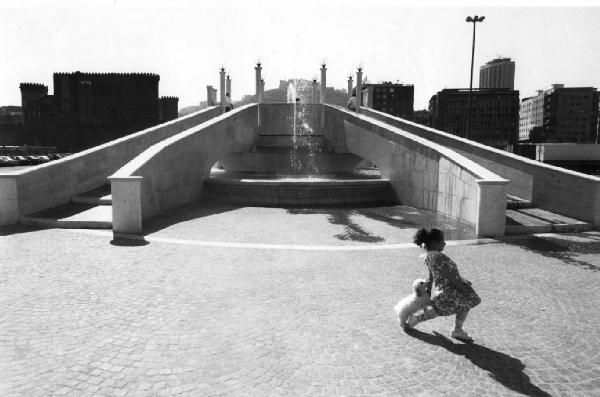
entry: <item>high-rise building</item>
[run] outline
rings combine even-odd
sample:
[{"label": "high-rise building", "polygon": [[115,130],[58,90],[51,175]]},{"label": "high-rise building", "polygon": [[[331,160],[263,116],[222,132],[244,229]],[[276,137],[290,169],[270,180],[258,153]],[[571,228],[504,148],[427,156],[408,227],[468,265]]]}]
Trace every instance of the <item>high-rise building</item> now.
[{"label": "high-rise building", "polygon": [[515,62],[508,58],[498,58],[488,62],[480,68],[480,73],[479,88],[503,88],[514,89]]},{"label": "high-rise building", "polygon": [[544,102],[544,97],[543,90],[538,90],[537,95],[532,97],[525,98],[521,101],[519,117],[519,134],[518,139],[520,142],[525,141],[529,141],[531,136],[539,136],[543,128]]},{"label": "high-rise building", "polygon": [[523,100],[521,104],[520,114],[519,137],[520,141],[538,142],[595,143],[597,139],[598,127],[598,113],[599,95],[597,89],[592,87],[566,87],[562,84],[553,84],[551,88],[545,91],[538,91],[537,95]]},{"label": "high-rise building", "polygon": [[389,82],[378,84],[366,84],[362,85],[362,105],[368,107],[399,117],[412,121],[413,114],[414,94],[414,85],[394,84]]},{"label": "high-rise building", "polygon": [[[470,131],[469,139],[494,147],[504,149],[515,143],[517,139],[519,115],[519,92],[511,89],[474,89],[472,93]],[[465,137],[467,129],[467,121],[469,114],[468,100],[469,96],[469,89],[444,89],[431,98],[429,106],[432,127],[458,136]]]}]

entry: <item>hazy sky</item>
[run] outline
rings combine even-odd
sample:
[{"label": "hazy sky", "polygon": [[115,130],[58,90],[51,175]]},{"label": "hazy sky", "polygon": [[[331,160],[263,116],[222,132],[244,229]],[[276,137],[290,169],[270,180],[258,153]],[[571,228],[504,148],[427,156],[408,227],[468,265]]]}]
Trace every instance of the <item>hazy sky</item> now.
[{"label": "hazy sky", "polygon": [[[515,88],[525,97],[556,82],[571,86],[592,86],[600,88],[600,7],[550,7],[541,2],[529,2],[533,7],[482,7],[480,2],[453,3],[432,1],[421,7],[393,5],[399,1],[259,1],[184,1],[144,2],[136,0],[91,1],[79,6],[75,1],[52,1],[48,6],[39,1],[0,1],[0,32],[1,44],[0,105],[20,105],[19,82],[39,82],[48,85],[52,94],[52,72],[151,72],[160,74],[160,94],[180,97],[180,108],[206,100],[206,85],[211,84],[218,88],[219,69],[223,64],[231,75],[233,97],[237,100],[244,94],[254,94],[254,62],[261,58],[267,89],[277,87],[279,79],[300,77],[309,79],[319,75],[319,64],[325,57],[328,67],[328,86],[347,88],[347,77],[361,63],[371,83],[386,80],[415,84],[415,109],[426,108],[430,97],[443,88],[468,87],[471,50],[472,24],[464,22],[467,15],[485,15],[485,22],[478,24],[475,57],[474,87],[478,87],[478,70],[481,65],[499,55],[510,57],[516,62]],[[595,4],[591,1],[571,1],[563,4]],[[455,4],[440,8],[439,4]]]}]

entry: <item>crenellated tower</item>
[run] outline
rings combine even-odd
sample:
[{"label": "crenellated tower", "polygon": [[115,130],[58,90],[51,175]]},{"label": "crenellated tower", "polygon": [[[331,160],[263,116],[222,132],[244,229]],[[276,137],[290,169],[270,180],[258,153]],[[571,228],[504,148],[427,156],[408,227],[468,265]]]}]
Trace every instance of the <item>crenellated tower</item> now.
[{"label": "crenellated tower", "polygon": [[32,102],[38,101],[42,98],[47,96],[48,92],[48,88],[46,85],[39,83],[21,83],[19,87],[21,92],[22,108],[24,109]]},{"label": "crenellated tower", "polygon": [[38,145],[47,144],[45,124],[48,120],[50,115],[46,110],[49,108],[48,103],[48,86],[38,83],[21,83],[19,87],[21,92],[24,132],[25,130],[26,140],[30,143]]},{"label": "crenellated tower", "polygon": [[159,122],[162,123],[178,118],[178,104],[179,98],[172,96],[162,96],[159,100]]}]

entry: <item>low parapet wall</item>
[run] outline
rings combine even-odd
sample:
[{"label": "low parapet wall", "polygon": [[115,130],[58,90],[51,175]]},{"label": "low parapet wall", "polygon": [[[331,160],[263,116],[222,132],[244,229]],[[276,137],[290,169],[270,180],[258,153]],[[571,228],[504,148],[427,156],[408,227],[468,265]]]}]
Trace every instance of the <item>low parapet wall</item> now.
[{"label": "low parapet wall", "polygon": [[212,107],[147,129],[55,161],[10,174],[0,174],[0,224],[16,224],[21,216],[68,202],[73,196],[102,185],[109,176],[133,158],[154,144],[221,114],[218,107]]},{"label": "low parapet wall", "polygon": [[258,105],[250,104],[209,120],[153,145],[108,178],[111,182],[113,217],[113,230],[114,234],[142,234],[144,221],[172,208],[193,202],[202,197],[204,180],[210,176],[210,171],[215,162],[231,151],[249,150],[258,133]]},{"label": "low parapet wall", "polygon": [[380,112],[364,108],[360,111],[365,115],[381,121],[454,150],[510,181],[507,192],[532,201],[532,204],[536,207],[578,219],[593,223],[596,229],[600,227],[600,178],[545,164],[520,156],[484,145]]},{"label": "low parapet wall", "polygon": [[376,164],[384,177],[389,179],[400,203],[437,212],[471,225],[479,236],[497,236],[505,234],[506,185],[510,182],[450,149],[365,115],[360,115],[338,107],[327,105],[325,109],[325,125],[323,129],[325,135],[336,151],[354,153]]},{"label": "low parapet wall", "polygon": [[318,135],[322,133],[321,129],[323,106],[320,104],[306,104],[302,103],[298,104],[290,103],[274,103],[270,104],[259,104],[259,125],[261,134],[276,135],[294,135],[294,125],[296,128],[296,132],[300,135]]}]

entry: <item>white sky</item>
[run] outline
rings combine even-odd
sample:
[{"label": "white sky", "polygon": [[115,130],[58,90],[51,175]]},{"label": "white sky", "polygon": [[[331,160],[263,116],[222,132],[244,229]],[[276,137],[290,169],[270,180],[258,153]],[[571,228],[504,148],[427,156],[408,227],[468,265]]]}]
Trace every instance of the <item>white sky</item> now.
[{"label": "white sky", "polygon": [[[52,2],[0,0],[0,105],[20,105],[19,82],[38,82],[48,85],[52,94],[52,72],[151,72],[160,74],[160,95],[179,96],[181,108],[205,100],[207,83],[218,87],[219,69],[223,64],[231,75],[233,99],[254,93],[254,63],[260,57],[267,89],[276,88],[279,80],[296,77],[311,78],[318,76],[321,59],[326,59],[328,67],[327,85],[346,89],[347,76],[361,63],[371,83],[386,80],[415,84],[415,109],[426,108],[430,97],[443,88],[469,87],[472,24],[464,22],[467,15],[485,15],[485,21],[477,25],[474,78],[474,87],[478,86],[479,66],[499,55],[510,57],[516,62],[515,88],[520,90],[522,98],[557,82],[570,86],[600,86],[600,7],[583,7],[600,4],[591,0],[562,2],[563,7],[549,6],[541,1],[527,1],[528,7],[498,7],[496,1],[460,2],[425,1],[425,6],[382,0],[361,1],[349,0],[243,1],[239,0],[194,2],[181,0],[166,1],[117,0],[77,2],[73,0]],[[501,3],[511,5],[524,3],[510,0]]]}]

